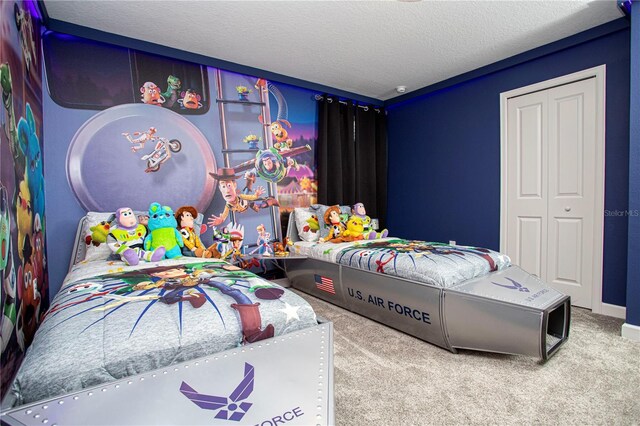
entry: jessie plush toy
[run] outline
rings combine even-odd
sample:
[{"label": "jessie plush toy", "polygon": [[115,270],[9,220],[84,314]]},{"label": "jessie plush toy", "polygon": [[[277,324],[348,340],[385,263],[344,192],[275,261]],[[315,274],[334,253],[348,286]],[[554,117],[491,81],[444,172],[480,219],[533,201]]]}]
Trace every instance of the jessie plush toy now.
[{"label": "jessie plush toy", "polygon": [[324,221],[329,227],[329,233],[326,238],[320,238],[319,242],[331,242],[336,243],[344,241],[343,237],[343,233],[346,229],[345,225],[341,222],[341,211],[337,205],[328,208],[325,212],[324,217]]},{"label": "jessie plush toy", "polygon": [[194,230],[195,220],[199,214],[193,206],[182,206],[176,210],[175,216],[184,244],[183,255],[187,256],[205,258],[220,258],[221,255],[215,246],[215,244],[205,248],[201,240]]}]

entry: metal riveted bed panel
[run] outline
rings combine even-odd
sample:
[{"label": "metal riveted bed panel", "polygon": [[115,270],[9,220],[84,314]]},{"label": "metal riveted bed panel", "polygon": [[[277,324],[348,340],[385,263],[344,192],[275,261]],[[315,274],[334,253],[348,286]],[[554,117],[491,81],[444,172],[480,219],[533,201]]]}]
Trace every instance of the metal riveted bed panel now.
[{"label": "metal riveted bed panel", "polygon": [[[287,277],[294,287],[323,300],[344,308],[349,309],[345,295],[340,274],[342,270],[335,264],[313,259],[290,259],[283,258]],[[326,290],[321,290],[318,280],[322,279],[329,280],[334,289],[334,294]]]},{"label": "metal riveted bed panel", "polygon": [[[314,259],[292,260],[285,261],[285,269],[292,287],[331,303],[445,348],[451,350],[443,327],[441,307],[442,299],[442,289],[395,277],[390,281],[389,276],[359,270],[324,261]],[[322,279],[332,281],[334,292],[329,292],[320,285]],[[402,281],[401,286],[402,290],[398,291],[397,281]]]},{"label": "metal riveted bed panel", "polygon": [[570,320],[570,298],[553,289],[537,277],[528,273],[516,266],[512,266],[507,269],[461,283],[445,291],[444,298],[446,328],[452,347],[457,348],[536,356],[544,360],[551,356],[568,337]]},{"label": "metal riveted bed panel", "polygon": [[451,350],[443,328],[441,307],[442,297],[442,289],[398,278],[402,283],[402,292],[394,284],[390,285],[388,277],[384,275],[342,266],[342,286],[345,290],[349,309],[362,315],[447,349]]},{"label": "metal riveted bed panel", "polygon": [[[536,277],[515,266],[445,288],[387,275],[361,270],[322,260],[307,259],[285,261],[285,268],[292,287],[454,352],[458,349],[467,349],[533,356],[545,360],[552,356],[568,338],[570,321],[570,298],[558,292]],[[318,277],[327,277],[332,279],[335,295],[319,288]],[[292,212],[287,233],[292,242],[299,241],[295,227],[295,219]]]},{"label": "metal riveted bed panel", "polygon": [[245,424],[265,426],[286,425],[335,424],[333,390],[333,330],[331,322],[324,322],[313,327],[131,377],[55,398],[19,407],[2,414],[0,421],[10,426],[25,425],[64,425],[69,424],[118,425],[216,425]]}]

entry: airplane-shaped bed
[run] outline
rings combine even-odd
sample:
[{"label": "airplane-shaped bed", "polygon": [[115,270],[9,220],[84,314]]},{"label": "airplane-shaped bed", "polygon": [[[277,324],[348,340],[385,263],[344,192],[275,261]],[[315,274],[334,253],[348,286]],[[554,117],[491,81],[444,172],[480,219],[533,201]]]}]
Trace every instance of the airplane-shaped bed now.
[{"label": "airplane-shaped bed", "polygon": [[67,424],[189,424],[329,424],[333,423],[333,344],[332,323],[317,318],[311,306],[295,293],[221,260],[183,257],[129,266],[122,261],[90,260],[84,240],[88,220],[85,216],[79,226],[70,271],[41,323],[7,396],[3,402],[2,425]]},{"label": "airplane-shaped bed", "polygon": [[287,276],[294,288],[454,352],[464,349],[533,356],[544,361],[553,355],[568,338],[570,319],[570,298],[556,291],[538,278],[511,264],[508,256],[488,249],[390,238],[340,243],[300,241],[295,214],[305,214],[297,209],[292,212],[288,223],[287,236],[293,244],[291,249],[297,256],[285,262]]}]

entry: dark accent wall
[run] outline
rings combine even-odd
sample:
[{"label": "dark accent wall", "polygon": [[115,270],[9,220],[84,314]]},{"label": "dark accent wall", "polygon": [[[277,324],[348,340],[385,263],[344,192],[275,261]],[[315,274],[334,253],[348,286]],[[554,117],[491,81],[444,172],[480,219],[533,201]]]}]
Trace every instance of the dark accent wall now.
[{"label": "dark accent wall", "polygon": [[[605,210],[627,211],[629,204],[629,30],[626,26],[608,34],[506,68],[494,67],[497,71],[388,106],[389,167],[388,226],[393,235],[437,241],[455,240],[460,244],[482,246],[499,250],[500,228],[500,93],[606,63],[606,165]],[[627,217],[605,216],[603,302],[624,306],[626,301],[627,249]]]},{"label": "dark accent wall", "polygon": [[629,214],[628,246],[627,309],[626,322],[640,327],[640,191],[640,3],[636,1],[632,4],[631,19],[631,46],[630,50],[631,60],[630,74],[631,78],[630,87],[630,123],[629,190]]}]

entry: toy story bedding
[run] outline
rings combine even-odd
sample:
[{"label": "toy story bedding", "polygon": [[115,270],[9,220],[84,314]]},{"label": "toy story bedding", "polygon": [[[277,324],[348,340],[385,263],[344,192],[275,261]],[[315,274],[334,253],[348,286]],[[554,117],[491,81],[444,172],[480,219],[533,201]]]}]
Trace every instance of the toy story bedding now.
[{"label": "toy story bedding", "polygon": [[352,206],[329,206],[317,204],[306,208],[296,208],[292,214],[287,236],[294,242],[293,252],[315,259],[338,264],[372,272],[391,275],[441,287],[450,287],[461,282],[507,268],[511,264],[508,256],[485,248],[451,245],[435,242],[427,242],[397,238],[387,238],[388,230],[377,231],[373,228],[371,219],[362,203],[357,203]]},{"label": "toy story bedding", "polygon": [[296,249],[312,258],[336,263],[358,269],[401,277],[440,287],[451,287],[458,283],[510,267],[510,260],[508,256],[485,248],[451,245],[442,243],[417,241],[398,238],[382,238],[377,240],[339,243],[321,243],[295,242]]},{"label": "toy story bedding", "polygon": [[187,360],[316,325],[316,316],[310,305],[294,293],[220,260],[183,257],[129,266],[122,262],[91,261],[78,263],[72,267],[35,336],[34,340],[18,373],[12,389],[19,405],[74,391]]}]

